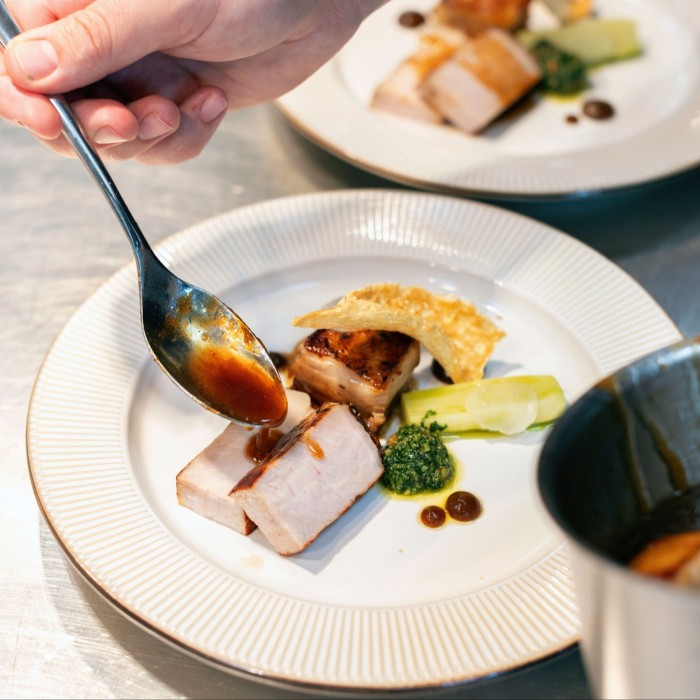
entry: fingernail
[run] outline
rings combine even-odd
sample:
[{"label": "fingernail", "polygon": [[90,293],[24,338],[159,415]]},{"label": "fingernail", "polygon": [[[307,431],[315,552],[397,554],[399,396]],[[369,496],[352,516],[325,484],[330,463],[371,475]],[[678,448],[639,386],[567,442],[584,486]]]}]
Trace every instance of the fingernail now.
[{"label": "fingernail", "polygon": [[92,137],[93,142],[100,145],[112,145],[126,142],[130,140],[130,139],[120,135],[110,127],[102,127],[95,132]]},{"label": "fingernail", "polygon": [[15,58],[20,68],[29,80],[38,80],[46,77],[55,71],[58,65],[58,57],[56,52],[52,45],[47,40],[34,40],[16,43],[12,48]]},{"label": "fingernail", "polygon": [[200,118],[206,125],[215,121],[228,109],[228,102],[224,97],[217,93],[212,93],[204,100],[199,109]]},{"label": "fingernail", "polygon": [[151,140],[169,133],[174,128],[162,120],[154,111],[144,116],[139,123],[139,138],[144,141]]}]

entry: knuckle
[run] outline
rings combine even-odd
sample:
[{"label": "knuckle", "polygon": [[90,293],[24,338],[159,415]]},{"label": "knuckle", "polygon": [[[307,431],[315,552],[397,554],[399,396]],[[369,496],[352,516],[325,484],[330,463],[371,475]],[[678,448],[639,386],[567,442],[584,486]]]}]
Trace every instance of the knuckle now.
[{"label": "knuckle", "polygon": [[100,11],[89,6],[84,9],[71,15],[67,18],[66,35],[67,42],[77,60],[94,60],[98,56],[100,61],[111,62],[114,43],[113,28]]}]

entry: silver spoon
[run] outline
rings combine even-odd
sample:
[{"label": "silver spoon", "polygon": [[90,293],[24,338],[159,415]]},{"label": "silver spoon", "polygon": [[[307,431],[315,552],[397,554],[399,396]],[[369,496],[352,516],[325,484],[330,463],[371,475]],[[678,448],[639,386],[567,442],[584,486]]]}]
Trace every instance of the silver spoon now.
[{"label": "silver spoon", "polygon": [[[186,283],[168,270],[155,255],[125,203],[101,159],[86,140],[65,98],[51,95],[50,100],[60,116],[66,136],[110,203],[130,242],[136,259],[140,291],[142,328],[149,348],[157,363],[175,383],[202,406],[230,420],[253,425],[275,426],[281,423],[286,415],[287,401],[282,382],[263,344],[233,311],[212,294]],[[0,0],[0,43],[3,47],[20,32],[4,3]]]}]

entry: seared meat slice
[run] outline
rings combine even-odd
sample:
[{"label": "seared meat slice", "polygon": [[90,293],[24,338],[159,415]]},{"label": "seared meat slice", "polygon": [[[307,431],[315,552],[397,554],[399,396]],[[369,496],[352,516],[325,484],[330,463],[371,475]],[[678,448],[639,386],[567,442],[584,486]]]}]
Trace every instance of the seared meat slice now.
[{"label": "seared meat slice", "polygon": [[386,421],[386,413],[393,400],[408,381],[420,358],[420,349],[417,341],[401,333],[384,331],[368,330],[348,332],[332,330],[317,330],[306,338],[298,349],[291,366],[295,386],[310,394],[313,400],[319,403],[327,401],[352,403],[356,407],[371,430],[375,431]]},{"label": "seared meat slice", "polygon": [[383,472],[379,445],[349,405],[327,403],[305,419],[281,440],[267,459],[247,474],[233,489],[231,496],[256,524],[276,550],[283,555],[291,555],[302,551],[330,524],[342,514],[379,479]]},{"label": "seared meat slice", "polygon": [[538,83],[541,77],[539,66],[533,56],[506,32],[496,29],[489,29],[468,40],[426,78],[420,88],[425,100],[455,125],[468,133],[476,133],[484,128],[508,107],[523,96]]},{"label": "seared meat slice", "polygon": [[245,454],[246,446],[254,435],[251,430],[242,425],[231,423],[216,439],[179,472],[176,479],[177,497],[179,503],[205,517],[228,526],[245,535],[249,534],[255,527],[242,508],[228,497],[230,490],[255,465]]},{"label": "seared meat slice", "polygon": [[434,123],[442,123],[444,119],[442,115],[425,102],[419,90],[419,86],[426,76],[451,55],[456,46],[464,40],[463,33],[447,31],[422,35],[419,50],[403,62],[396,69],[377,89],[373,97],[372,107],[401,116]]},{"label": "seared meat slice", "polygon": [[507,31],[512,31],[524,25],[527,18],[529,0],[442,0],[435,9],[435,18],[439,21],[464,30],[473,35],[484,29],[492,27],[500,28]]},{"label": "seared meat slice", "polygon": [[271,450],[279,438],[302,420],[310,410],[310,398],[302,392],[287,390],[288,406],[287,417],[279,429],[251,429],[243,425],[231,423],[216,439],[179,472],[176,478],[176,490],[179,503],[205,517],[228,526],[246,536],[256,527],[237,502],[229,498],[230,491],[246,473],[251,470],[265,449]]}]

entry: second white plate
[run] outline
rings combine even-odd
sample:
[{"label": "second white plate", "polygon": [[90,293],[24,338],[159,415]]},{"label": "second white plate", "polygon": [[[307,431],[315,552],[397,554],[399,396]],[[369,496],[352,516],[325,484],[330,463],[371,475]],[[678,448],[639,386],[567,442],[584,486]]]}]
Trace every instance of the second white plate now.
[{"label": "second white plate", "polygon": [[591,74],[593,86],[585,95],[613,103],[617,115],[610,121],[581,120],[574,126],[565,122],[567,114],[580,113],[582,100],[540,99],[527,110],[501,119],[478,136],[468,136],[450,127],[425,124],[384,114],[369,107],[374,90],[404,58],[417,50],[417,31],[399,26],[398,18],[403,10],[430,10],[438,0],[393,0],[370,17],[341,52],[302,85],[277,101],[280,110],[302,133],[332,153],[357,166],[397,182],[437,191],[498,198],[543,198],[581,195],[637,185],[689,170],[700,162],[700,3],[683,0],[596,0],[598,15],[635,20],[644,49],[643,57],[600,68]]},{"label": "second white plate", "polygon": [[[375,487],[299,556],[280,558],[258,532],[246,538],[177,505],[175,474],[226,425],[188,399],[158,370],[146,352],[139,323],[135,272],[132,264],[115,275],[76,312],[54,344],[39,375],[30,409],[28,444],[32,478],[41,507],[64,550],[99,591],[132,618],[178,646],[228,670],[274,681],[328,688],[387,689],[431,687],[479,679],[540,660],[573,644],[578,638],[578,616],[566,553],[538,498],[535,480],[536,462],[546,431],[502,440],[471,440],[450,444],[460,464],[459,486],[480,496],[485,512],[475,523],[431,531],[416,519],[423,500],[392,500]],[[558,377],[570,402],[604,374],[679,337],[673,323],[632,279],[588,247],[537,222],[490,207],[435,195],[381,191],[351,191],[282,199],[238,210],[181,233],[157,247],[160,255],[181,277],[222,295],[274,351],[290,351],[305,331],[291,327],[291,318],[370,282],[393,281],[461,295],[473,301],[507,332],[488,365],[489,376],[548,372]],[[419,378],[429,380],[426,356]]]}]

